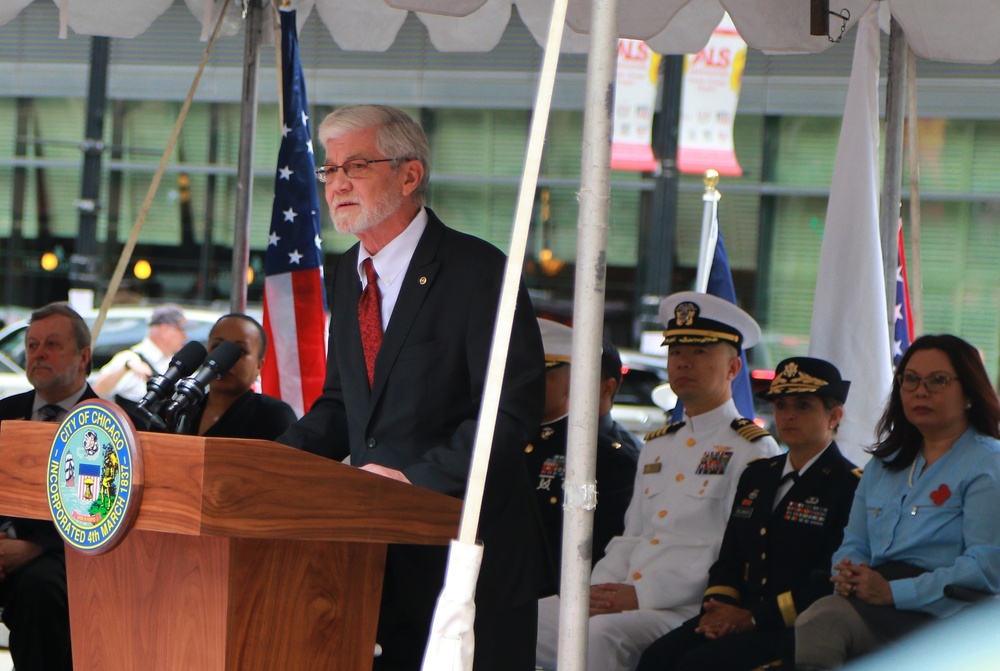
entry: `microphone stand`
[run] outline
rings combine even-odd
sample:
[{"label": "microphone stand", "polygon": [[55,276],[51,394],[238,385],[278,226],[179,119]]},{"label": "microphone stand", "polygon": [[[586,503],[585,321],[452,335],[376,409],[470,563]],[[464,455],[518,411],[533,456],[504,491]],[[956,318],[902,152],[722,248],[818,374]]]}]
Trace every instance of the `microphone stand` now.
[{"label": "microphone stand", "polygon": [[[148,409],[144,406],[140,405],[136,408],[142,416],[150,423],[150,425],[154,430],[159,431],[167,432],[168,428],[166,422],[155,412]],[[159,408],[154,408],[155,410]]]}]

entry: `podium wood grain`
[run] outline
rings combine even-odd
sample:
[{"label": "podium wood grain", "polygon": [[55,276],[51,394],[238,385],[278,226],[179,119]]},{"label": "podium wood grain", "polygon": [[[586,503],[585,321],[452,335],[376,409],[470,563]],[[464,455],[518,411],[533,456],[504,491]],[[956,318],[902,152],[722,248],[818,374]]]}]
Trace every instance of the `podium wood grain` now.
[{"label": "podium wood grain", "polygon": [[[367,669],[371,666],[387,543],[444,544],[456,536],[461,501],[267,441],[209,438],[140,433],[146,486],[135,525],[118,546],[102,555],[88,555],[66,548],[75,667],[117,671],[249,671],[281,669]],[[0,427],[0,513],[42,519],[49,518],[45,491],[48,453],[57,427],[51,424],[5,420]]]}]

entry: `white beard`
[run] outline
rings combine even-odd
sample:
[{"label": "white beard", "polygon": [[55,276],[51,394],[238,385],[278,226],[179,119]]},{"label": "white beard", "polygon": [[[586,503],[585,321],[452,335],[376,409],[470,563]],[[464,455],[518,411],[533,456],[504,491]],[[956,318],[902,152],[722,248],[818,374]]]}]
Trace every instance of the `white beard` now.
[{"label": "white beard", "polygon": [[404,199],[403,195],[399,193],[387,192],[384,196],[380,197],[371,205],[360,203],[356,206],[357,212],[338,215],[335,207],[331,216],[336,230],[341,233],[357,235],[374,227],[383,222],[399,209]]}]

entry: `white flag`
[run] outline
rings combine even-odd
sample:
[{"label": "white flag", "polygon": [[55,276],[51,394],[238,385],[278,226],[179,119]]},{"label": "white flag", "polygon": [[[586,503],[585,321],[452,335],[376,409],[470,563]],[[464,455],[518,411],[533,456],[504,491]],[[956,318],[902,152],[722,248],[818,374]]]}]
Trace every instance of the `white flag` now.
[{"label": "white flag", "polygon": [[864,450],[875,442],[875,428],[891,389],[892,374],[882,250],[879,231],[879,136],[878,93],[880,51],[877,2],[872,4],[859,22],[852,70],[835,163],[819,265],[811,328],[810,355],[828,360],[836,365],[844,378],[852,381],[844,417],[835,439],[845,455],[861,467],[870,457]]}]

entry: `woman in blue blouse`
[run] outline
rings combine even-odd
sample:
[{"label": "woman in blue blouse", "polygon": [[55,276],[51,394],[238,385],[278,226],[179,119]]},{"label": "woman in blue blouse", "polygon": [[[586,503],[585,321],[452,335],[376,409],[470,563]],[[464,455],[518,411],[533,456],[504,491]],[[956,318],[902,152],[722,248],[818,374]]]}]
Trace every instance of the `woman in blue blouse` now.
[{"label": "woman in blue blouse", "polygon": [[944,587],[950,584],[993,593],[1000,592],[1000,402],[990,383],[977,349],[952,334],[917,338],[900,361],[888,404],[878,426],[879,440],[857,489],[843,543],[834,555],[834,595],[819,599],[796,620],[796,666],[803,669],[827,669],[878,647],[934,619],[953,615],[966,604],[943,596]]}]

